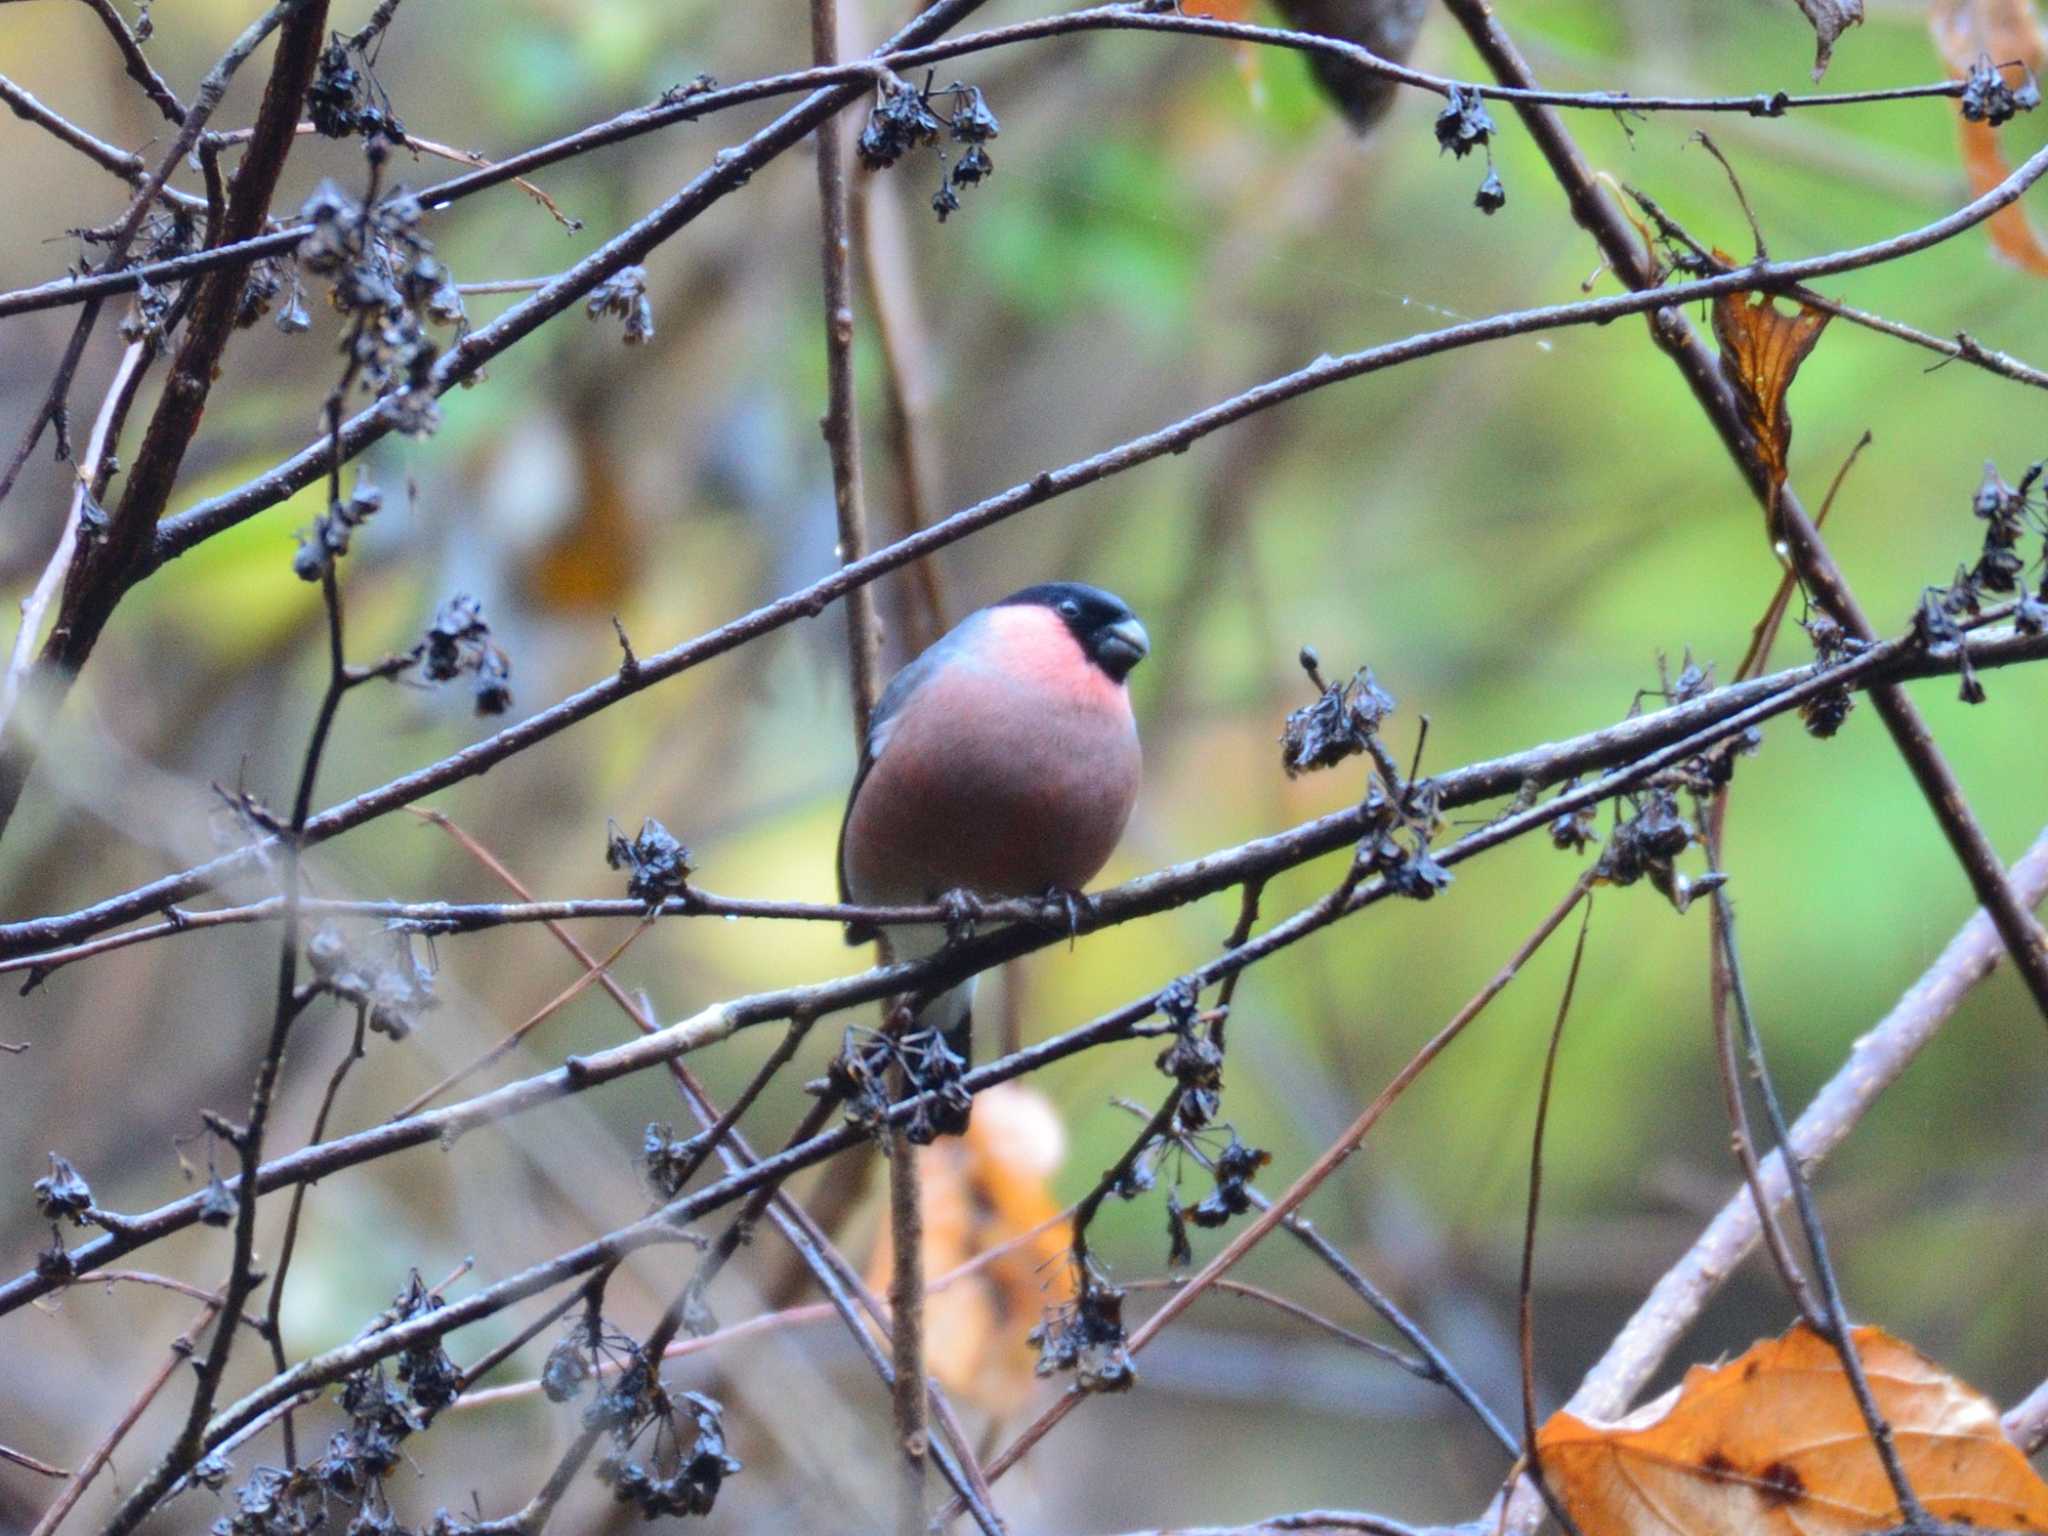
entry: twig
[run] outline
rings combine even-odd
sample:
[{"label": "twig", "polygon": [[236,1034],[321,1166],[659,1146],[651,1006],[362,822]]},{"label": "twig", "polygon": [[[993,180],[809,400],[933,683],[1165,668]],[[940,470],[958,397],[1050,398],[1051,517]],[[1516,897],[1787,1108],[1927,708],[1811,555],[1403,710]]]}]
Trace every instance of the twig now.
[{"label": "twig", "polygon": [[219,1311],[219,1297],[208,1300],[169,1348],[163,1362],[91,1452],[70,1481],[37,1522],[29,1536],[50,1536],[57,1530],[129,1432],[183,1363],[189,1360],[197,1335]]},{"label": "twig", "polygon": [[2048,1382],[2038,1387],[2003,1417],[2002,1426],[2007,1436],[2029,1456],[2037,1454],[2048,1441]]},{"label": "twig", "polygon": [[[1711,1021],[1723,1093],[1731,1127],[1732,1147],[1755,1206],[1764,1243],[1783,1284],[1810,1327],[1818,1324],[1820,1314],[1766,1192],[1747,1112],[1729,1012],[1731,983],[1721,936],[1721,907],[1715,903],[1709,910],[1709,984]],[[1736,675],[1738,681],[1760,672],[1769,660],[1796,586],[1795,572],[1785,572],[1755,629]],[[1731,787],[1724,782],[1705,800],[1701,816],[1702,840],[1711,873],[1721,875],[1723,842]],[[1816,527],[1825,522],[1853,465],[1872,438],[1866,430],[1836,473],[1816,519]]]},{"label": "twig", "polygon": [[1576,893],[1583,898],[1582,920],[1550,1036],[1537,1099],[1517,1296],[1517,1327],[1523,1433],[1523,1458],[1529,1475],[1561,1529],[1569,1536],[1580,1536],[1575,1520],[1544,1474],[1539,1451],[1535,1377],[1533,1282],[1542,1182],[1542,1153],[1558,1057],[1583,961],[1592,910],[1589,881]]},{"label": "twig", "polygon": [[1242,1526],[1179,1527],[1126,1533],[1126,1536],[1279,1536],[1283,1533],[1303,1533],[1307,1536],[1328,1536],[1332,1533],[1368,1532],[1372,1536],[1427,1536],[1427,1528],[1414,1527],[1385,1516],[1359,1511],[1329,1510],[1310,1510],[1270,1516]]},{"label": "twig", "polygon": [[[484,155],[404,132],[397,141],[409,150],[461,165],[490,169],[494,164]],[[569,233],[579,232],[584,226],[583,222],[564,213],[554,198],[536,184],[515,175],[509,182],[528,196]],[[201,152],[216,152],[221,148],[248,141],[253,130],[239,129],[206,135],[201,142]],[[294,132],[301,137],[318,135],[319,129],[310,121],[301,121]],[[533,281],[532,287],[542,286],[547,279]],[[462,284],[462,291],[479,291]],[[506,287],[487,291],[512,291]]]},{"label": "twig", "polygon": [[1087,1233],[1103,1202],[1123,1184],[1146,1150],[1165,1133],[1173,1123],[1184,1095],[1184,1089],[1177,1084],[1114,1163],[1101,1175],[1075,1208],[1071,1231],[1070,1247],[1075,1270],[1085,1278],[1090,1264]]},{"label": "twig", "polygon": [[[1333,1339],[1382,1361],[1396,1365],[1414,1374],[1422,1365],[1379,1341],[1358,1333],[1300,1303],[1265,1288],[1227,1278],[1212,1282],[1208,1289],[1213,1293],[1237,1296],[1298,1320]],[[1119,1289],[1136,1292],[1174,1292],[1186,1287],[1191,1277],[1178,1275],[1158,1278],[1118,1280]]]},{"label": "twig", "polygon": [[[282,1187],[428,1142],[453,1139],[474,1128],[674,1059],[760,1022],[823,1014],[877,999],[944,985],[1065,937],[1038,926],[1020,925],[977,936],[927,960],[883,966],[852,977],[716,1003],[642,1040],[572,1059],[564,1066],[450,1106],[372,1128],[276,1160],[259,1174],[260,1190]],[[1436,855],[1447,868],[1548,825],[1552,818],[1602,801],[1844,681],[1853,682],[1899,656],[1905,642],[1886,642],[1832,668],[1806,671],[1798,682],[1641,754],[1623,756],[1623,767],[1477,829]],[[1281,835],[1130,884],[1093,900],[1083,928],[1118,922],[1265,874],[1355,842],[1363,831],[1354,812],[1338,812]],[[1321,900],[1182,978],[1188,985],[1208,986],[1384,899],[1392,889],[1378,879],[1361,885],[1342,901]],[[1026,1048],[962,1079],[971,1093],[1130,1032],[1155,1012],[1154,993],[1070,1032]],[[686,1215],[696,1215],[854,1145],[863,1134],[843,1126],[765,1159],[730,1189],[685,1197]],[[102,1265],[197,1220],[201,1199],[196,1193],[134,1218],[72,1252],[78,1267]],[[1553,779],[1564,748],[1555,745],[1506,761],[1528,771],[1487,779],[1485,773],[1467,769],[1437,778],[1445,810]],[[32,1270],[0,1286],[0,1316],[47,1292],[56,1282]],[[1614,727],[1624,739],[1674,713],[1696,717],[1698,701]],[[883,1118],[893,1123],[909,1118],[919,1100],[894,1104]],[[612,1255],[592,1246],[575,1263],[586,1268]],[[1499,774],[1502,762],[1480,767]]]},{"label": "twig", "polygon": [[[274,1009],[267,1044],[258,1066],[245,1124],[228,1136],[239,1157],[232,1262],[221,1305],[225,1318],[237,1318],[262,1278],[255,1268],[255,1234],[263,1149],[291,1030],[305,1003],[297,987],[298,953],[301,941],[302,842],[328,740],[344,694],[368,676],[350,671],[346,656],[342,605],[334,558],[330,556],[319,572],[328,644],[328,677],[305,748],[281,854],[283,909]],[[231,1355],[235,1329],[218,1327],[202,1362],[183,1429],[153,1470],[124,1501],[107,1528],[109,1536],[123,1536],[141,1523],[202,1455],[200,1443]],[[295,56],[308,42],[297,30],[306,18],[302,13],[281,41],[264,107],[266,117],[283,102],[294,114],[308,84]],[[338,433],[343,401],[361,366],[360,340],[367,321],[358,317],[346,354],[348,360],[326,403],[330,432]],[[340,508],[340,450],[336,440],[330,474],[329,508]],[[200,329],[196,318],[173,371],[173,383],[188,365]],[[371,157],[367,202],[377,195],[380,160]],[[275,1363],[285,1367],[281,1341],[273,1327],[270,1337]],[[317,26],[325,21],[325,0],[314,0],[309,13]],[[242,178],[251,165],[245,158],[229,216],[242,201]],[[183,453],[183,438],[166,449],[174,460]],[[152,438],[166,417],[161,406],[149,432]],[[272,1323],[282,1296],[272,1288]],[[195,108],[187,124],[202,120],[205,112]],[[197,415],[183,429],[186,439],[197,424]],[[222,341],[229,316],[219,316]],[[287,1417],[286,1442],[295,1449]],[[282,165],[281,148],[270,176]]]},{"label": "twig", "polygon": [[494,1063],[515,1048],[530,1032],[569,1004],[592,984],[608,973],[624,954],[652,925],[654,919],[645,916],[608,955],[583,971],[573,982],[483,1052],[410,1100],[391,1115],[391,1119],[401,1119],[417,1112],[458,1084]]},{"label": "twig", "polygon": [[917,1150],[899,1127],[888,1134],[889,1218],[892,1243],[892,1269],[890,1287],[891,1386],[895,1436],[904,1469],[897,1527],[908,1536],[926,1528],[925,1464],[930,1450],[925,1390],[923,1220]]},{"label": "twig", "polygon": [[[1818,1330],[1837,1352],[1852,1393],[1898,1504],[1901,1522],[1916,1530],[1928,1530],[1935,1525],[1900,1462],[1890,1426],[1876,1401],[1856,1347],[1811,1188],[1799,1158],[1788,1154],[1781,1162],[1813,1264],[1825,1324]],[[1711,892],[1718,920],[1717,932],[1728,973],[1731,994],[1749,1058],[1749,1065],[1779,1149],[1789,1154],[1793,1141],[1765,1061],[1761,1036],[1754,1019],[1736,940],[1733,910],[1724,885]]]},{"label": "twig", "polygon": [[21,687],[27,676],[43,618],[70,565],[88,503],[93,499],[94,483],[107,453],[111,426],[144,362],[150,347],[140,339],[126,348],[94,423],[84,459],[75,467],[75,482],[67,516],[57,542],[33,590],[21,602],[19,627],[0,686],[0,733],[4,733],[19,699]]},{"label": "twig", "polygon": [[349,46],[356,50],[364,49],[390,26],[403,0],[380,0],[365,24],[349,37]]},{"label": "twig", "polygon": [[[1431,1037],[1346,1130],[1279,1197],[1198,1272],[1191,1282],[1129,1335],[1128,1348],[1134,1356],[1210,1284],[1225,1273],[1311,1195],[1353,1153],[1392,1103],[1463,1031],[1514,978],[1520,968],[1562,922],[1590,885],[1590,872],[1575,883],[1565,899],[1545,917],[1504,966],[1438,1033]],[[1084,1394],[1072,1387],[1012,1441],[987,1467],[992,1481],[998,1479],[1079,1403]]]},{"label": "twig", "polygon": [[558,274],[539,277],[497,280],[457,284],[457,290],[464,295],[480,295],[533,292],[553,282]]},{"label": "twig", "polygon": [[[667,919],[718,917],[891,927],[944,921],[946,910],[938,906],[880,906],[727,897],[694,888],[668,899],[650,914],[646,903],[635,898],[585,898],[544,901],[463,903],[304,897],[300,909],[307,914],[376,921],[431,935],[464,934],[515,925],[657,917]],[[0,959],[0,973],[29,970],[33,987],[64,966],[135,944],[182,934],[273,920],[282,914],[282,899],[270,896],[236,906],[199,910],[174,907],[164,922],[110,934],[66,948]],[[990,922],[1039,921],[1044,915],[1043,903],[1033,898],[984,903],[983,918]]]},{"label": "twig", "polygon": [[[1787,296],[1808,307],[1816,308],[1870,330],[1937,353],[1951,360],[1961,360],[2013,381],[2048,389],[2048,374],[2004,353],[1987,349],[1963,332],[1951,340],[1825,296],[1806,287],[1787,290]],[[1689,257],[1680,264],[1687,270],[1714,272],[1733,270],[1733,266],[1694,237],[1649,194],[1624,182],[1622,188],[1657,228],[1661,238],[1685,247]]]},{"label": "twig", "polygon": [[[294,1188],[265,1314],[261,1328],[271,1348],[274,1368],[279,1371],[289,1368],[282,1337],[282,1314],[284,1289],[296,1248],[299,1226],[309,1185],[301,1184]],[[315,1145],[324,1139],[326,1126],[341,1087],[356,1062],[365,1057],[368,1005],[357,1003],[351,1041],[330,1076],[306,1144]],[[287,1467],[297,1465],[293,1416],[288,1409],[283,1416],[283,1443]]]},{"label": "twig", "polygon": [[[935,498],[940,480],[933,416],[936,388],[932,373],[932,345],[912,270],[909,234],[896,179],[860,172],[854,183],[850,209],[855,243],[872,315],[884,394],[886,440],[894,478],[895,538],[912,535],[936,521]],[[940,638],[949,627],[938,561],[926,557],[908,567],[917,600],[903,605],[906,622],[903,650],[916,654]]]},{"label": "twig", "polygon": [[0,1461],[17,1466],[39,1475],[57,1479],[69,1478],[72,1474],[65,1469],[51,1464],[9,1445],[0,1442]]},{"label": "twig", "polygon": [[[1825,1336],[1827,1323],[1808,1287],[1808,1282],[1782,1230],[1766,1192],[1747,1109],[1728,1006],[1733,987],[1722,930],[1722,904],[1717,900],[1710,909],[1711,973],[1711,1011],[1717,1063],[1731,1131],[1731,1147],[1758,1214],[1763,1241],[1779,1278],[1807,1324]],[[1726,791],[1707,812],[1706,844],[1711,873],[1721,873],[1719,822]]]},{"label": "twig", "polygon": [[[1886,1015],[1857,1038],[1848,1057],[1794,1122],[1788,1144],[1805,1169],[1817,1167],[1838,1147],[2004,954],[2003,945],[1987,915],[1976,912]],[[1568,1405],[1572,1412],[1588,1418],[1616,1419],[1649,1383],[1670,1350],[1758,1242],[1756,1209],[1746,1189],[1737,1189],[1687,1251],[1654,1286],[1587,1376]],[[2043,831],[2009,873],[2014,887],[2032,904],[2048,898],[2048,830]],[[1762,1166],[1765,1189],[1774,1208],[1788,1199],[1783,1151],[1773,1153]]]},{"label": "twig", "polygon": [[100,314],[101,300],[94,299],[84,305],[74,325],[50,385],[0,479],[0,501],[5,501],[45,430],[54,422],[58,427],[57,454],[60,461],[70,459],[70,449],[67,439],[68,396],[72,381]]},{"label": "twig", "polygon": [[70,1284],[73,1288],[96,1284],[112,1285],[119,1283],[131,1283],[171,1290],[194,1299],[207,1302],[217,1308],[221,1299],[218,1293],[206,1291],[203,1287],[172,1277],[144,1271],[102,1269],[78,1275]]},{"label": "twig", "polygon": [[[1446,1388],[1511,1456],[1519,1453],[1520,1443],[1423,1330],[1304,1218],[1291,1214],[1283,1217],[1282,1225],[1417,1351],[1420,1358],[1411,1362],[1403,1356],[1395,1361],[1420,1379]],[[1254,1186],[1246,1186],[1253,1204],[1261,1211],[1268,1210],[1272,1201]]]},{"label": "twig", "polygon": [[[837,556],[843,568],[868,554],[865,498],[853,371],[854,312],[852,296],[845,130],[838,114],[826,117],[815,132],[817,178],[820,200],[827,408],[820,427],[830,455],[838,538]],[[845,607],[856,752],[865,752],[870,716],[878,693],[879,643],[871,589],[863,587],[850,594]],[[839,61],[839,24],[836,0],[810,0],[813,61],[828,66]]]},{"label": "twig", "polygon": [[[17,117],[44,129],[61,142],[131,185],[142,183],[149,175],[145,162],[140,157],[105,142],[46,105],[28,91],[4,76],[0,76],[0,104],[5,104]],[[160,193],[168,189],[154,189]]]},{"label": "twig", "polygon": [[186,110],[173,91],[145,56],[139,41],[111,0],[84,0],[109,34],[122,57],[128,75],[140,86],[147,97],[171,124],[183,126]]},{"label": "twig", "polygon": [[[1737,681],[1760,674],[1767,663],[1797,587],[1797,573],[1787,569],[1781,576],[1771,602],[1753,632],[1750,644],[1736,672]],[[1831,481],[1815,521],[1817,527],[1824,526],[1851,471],[1863,452],[1872,442],[1872,435],[1867,429],[1861,435]],[[1717,799],[1717,806],[1725,804],[1725,790]]]}]

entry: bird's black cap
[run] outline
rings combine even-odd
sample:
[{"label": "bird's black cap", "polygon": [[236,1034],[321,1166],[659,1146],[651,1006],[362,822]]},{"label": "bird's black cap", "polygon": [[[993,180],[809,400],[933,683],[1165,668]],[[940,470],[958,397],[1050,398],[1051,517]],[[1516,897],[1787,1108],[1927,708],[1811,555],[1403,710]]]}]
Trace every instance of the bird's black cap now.
[{"label": "bird's black cap", "polygon": [[1149,652],[1149,636],[1126,602],[1105,590],[1084,583],[1056,582],[1034,585],[1014,593],[995,606],[1043,606],[1054,611],[1062,619],[1090,659],[1112,678],[1121,681]]}]

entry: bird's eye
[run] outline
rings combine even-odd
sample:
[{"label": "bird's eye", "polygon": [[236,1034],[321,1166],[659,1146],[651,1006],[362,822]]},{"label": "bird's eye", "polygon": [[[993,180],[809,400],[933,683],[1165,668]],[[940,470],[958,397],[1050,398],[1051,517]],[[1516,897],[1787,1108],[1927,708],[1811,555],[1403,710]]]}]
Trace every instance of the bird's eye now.
[{"label": "bird's eye", "polygon": [[1079,617],[1080,609],[1078,603],[1071,599],[1061,600],[1056,609],[1064,618],[1073,619]]}]

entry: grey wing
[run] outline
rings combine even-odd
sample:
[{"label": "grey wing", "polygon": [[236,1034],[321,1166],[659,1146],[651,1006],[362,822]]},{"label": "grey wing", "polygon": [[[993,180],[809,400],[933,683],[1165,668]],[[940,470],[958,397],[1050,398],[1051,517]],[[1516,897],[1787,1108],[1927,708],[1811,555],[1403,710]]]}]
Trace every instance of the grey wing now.
[{"label": "grey wing", "polygon": [[[837,851],[838,886],[841,903],[851,903],[852,897],[848,888],[845,855],[846,830],[854,804],[874,765],[886,745],[894,723],[906,701],[931,674],[944,664],[952,635],[937,642],[896,673],[882,693],[871,716],[865,745],[843,816]],[[874,928],[851,923],[846,926],[846,942],[852,946],[872,941],[876,935]]]}]

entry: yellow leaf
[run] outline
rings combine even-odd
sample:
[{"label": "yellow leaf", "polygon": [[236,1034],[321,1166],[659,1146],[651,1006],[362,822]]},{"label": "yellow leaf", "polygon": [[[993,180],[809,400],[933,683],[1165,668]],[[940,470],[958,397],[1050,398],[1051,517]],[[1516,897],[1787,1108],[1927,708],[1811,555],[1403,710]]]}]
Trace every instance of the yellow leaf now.
[{"label": "yellow leaf", "polygon": [[[1779,1536],[1848,1536],[1897,1526],[1903,1518],[1834,1349],[1802,1324],[1718,1368],[1695,1366],[1673,1392],[1613,1424],[1594,1423],[1560,1411],[1537,1434],[1537,1449],[1545,1475],[1586,1536],[1701,1536],[1711,1532],[1775,1533]],[[1937,1520],[2009,1529],[2048,1529],[2048,1488],[2002,1431],[1993,1404],[1914,1349],[1874,1327],[1853,1334],[1878,1407],[1889,1423],[1908,1481]]]}]

